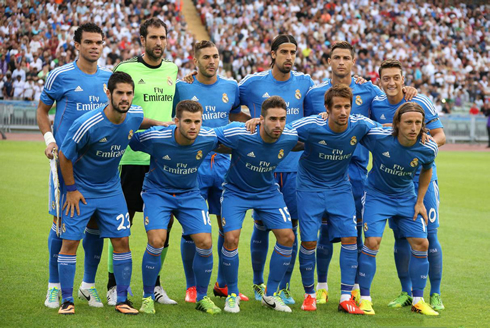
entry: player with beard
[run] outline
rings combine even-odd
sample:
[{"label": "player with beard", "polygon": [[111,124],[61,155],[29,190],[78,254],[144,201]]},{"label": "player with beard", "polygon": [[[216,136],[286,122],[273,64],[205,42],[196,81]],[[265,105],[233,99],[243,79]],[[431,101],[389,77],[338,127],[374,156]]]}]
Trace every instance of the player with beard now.
[{"label": "player with beard", "polygon": [[[151,18],[143,23],[140,27],[140,40],[145,50],[144,54],[135,57],[118,65],[114,70],[116,72],[120,71],[128,73],[133,79],[135,84],[134,104],[143,107],[144,117],[162,121],[171,121],[172,113],[172,107],[178,68],[174,63],[163,59],[167,41],[167,26],[161,19]],[[122,187],[128,207],[129,215],[131,223],[136,212],[143,212],[143,201],[140,195],[145,175],[149,170],[150,157],[147,153],[135,152],[128,148],[121,161],[121,179]],[[109,273],[108,290],[108,305],[115,305],[115,278],[113,273],[112,256],[112,249],[109,249],[108,264]],[[178,304],[169,298],[161,285],[158,277],[155,289],[155,301],[164,304]],[[163,265],[168,247],[168,237],[161,258]],[[170,233],[171,222],[168,231]]]}]

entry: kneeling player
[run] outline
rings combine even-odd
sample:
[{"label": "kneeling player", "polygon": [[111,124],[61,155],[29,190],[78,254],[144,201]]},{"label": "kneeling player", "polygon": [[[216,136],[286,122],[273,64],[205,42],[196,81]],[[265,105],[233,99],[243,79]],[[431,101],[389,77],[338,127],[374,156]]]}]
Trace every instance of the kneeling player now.
[{"label": "kneeling player", "polygon": [[[400,230],[401,236],[407,238],[412,250],[409,268],[413,291],[412,311],[428,315],[439,315],[422,299],[429,269],[428,257],[427,223],[428,219],[423,200],[431,179],[432,166],[438,150],[437,144],[432,141],[421,143],[421,135],[425,130],[424,111],[419,104],[408,102],[399,107],[394,116],[393,123],[393,132],[373,129],[363,141],[366,146],[373,154],[373,167],[369,174],[365,198],[364,215],[364,224],[365,242],[359,260],[359,278],[361,294],[360,308],[366,314],[374,315],[370,293],[370,289],[376,268],[376,257],[381,241],[387,218],[394,218]],[[420,165],[422,168],[419,180],[419,187],[416,195],[413,183],[413,177]]]},{"label": "kneeling player", "polygon": [[137,128],[150,126],[144,118],[142,108],[131,105],[134,92],[134,83],[128,74],[119,72],[112,75],[109,80],[107,93],[109,104],[84,115],[75,121],[68,132],[61,147],[60,164],[67,192],[62,224],[62,245],[58,260],[63,304],[59,310],[59,314],[75,314],[72,294],[76,265],[76,252],[88,221],[93,216],[97,219],[102,238],[110,238],[114,248],[114,271],[117,283],[117,298],[116,311],[127,314],[139,314],[127,299],[127,291],[130,284],[132,265],[131,252],[129,248],[129,238],[130,233],[127,206],[120,185],[118,166],[133,133]]},{"label": "kneeling player", "polygon": [[161,266],[160,258],[167,236],[168,224],[172,213],[178,219],[182,226],[184,235],[189,235],[195,243],[196,251],[193,263],[193,270],[195,275],[197,295],[196,302],[196,309],[213,315],[222,311],[206,296],[213,266],[211,224],[206,203],[200,194],[197,179],[198,168],[208,153],[217,147],[218,141],[215,131],[205,128],[201,129],[203,108],[199,103],[190,100],[180,101],[176,108],[176,125],[169,127],[156,127],[140,133],[136,133],[130,142],[131,148],[136,151],[142,151],[151,155],[149,172],[145,177],[142,194],[144,205],[144,222],[148,238],[148,243],[142,262],[144,297],[140,311],[151,314],[155,313],[154,304],[154,288]]},{"label": "kneeling player", "polygon": [[298,137],[294,129],[285,129],[287,110],[285,101],[277,96],[272,96],[262,103],[260,131],[250,134],[243,123],[232,123],[216,130],[220,142],[233,149],[230,168],[226,174],[221,201],[221,212],[224,241],[222,252],[222,268],[228,289],[228,295],[224,310],[233,313],[239,312],[238,267],[239,269],[238,244],[243,221],[247,210],[252,208],[261,217],[267,228],[272,230],[277,240],[270,262],[270,271],[266,291],[262,298],[262,304],[277,311],[292,312],[277,293],[279,285],[290,263],[294,238],[290,216],[282,195],[274,181],[274,171],[277,166],[297,144]]}]

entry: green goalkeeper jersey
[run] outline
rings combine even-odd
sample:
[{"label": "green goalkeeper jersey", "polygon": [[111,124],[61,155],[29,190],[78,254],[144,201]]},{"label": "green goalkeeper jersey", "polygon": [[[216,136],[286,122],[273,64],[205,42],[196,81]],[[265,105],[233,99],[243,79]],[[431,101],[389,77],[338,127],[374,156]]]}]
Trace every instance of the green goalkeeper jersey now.
[{"label": "green goalkeeper jersey", "polygon": [[[137,105],[143,107],[144,117],[161,121],[171,121],[172,117],[172,110],[178,67],[172,62],[165,60],[158,66],[151,66],[144,62],[142,56],[138,56],[121,63],[114,69],[114,72],[121,71],[129,74],[133,79],[135,86],[133,105]],[[146,153],[135,151],[128,147],[125,152],[120,163],[122,165],[150,165],[150,155]]]}]

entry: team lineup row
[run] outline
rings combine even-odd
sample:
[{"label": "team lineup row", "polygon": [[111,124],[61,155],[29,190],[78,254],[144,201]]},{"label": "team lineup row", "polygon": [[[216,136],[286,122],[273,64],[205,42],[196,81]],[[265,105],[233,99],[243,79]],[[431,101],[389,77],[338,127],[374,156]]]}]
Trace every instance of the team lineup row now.
[{"label": "team lineup row", "polygon": [[[154,302],[174,304],[160,285],[159,272],[168,247],[167,233],[174,214],[183,227],[182,254],[187,283],[186,301],[196,302],[196,309],[210,313],[221,312],[206,295],[213,265],[209,213],[217,216],[220,229],[218,244],[219,266],[213,294],[226,297],[225,312],[239,312],[239,302],[249,298],[238,291],[238,244],[241,226],[246,210],[253,209],[255,222],[251,245],[255,297],[265,306],[288,313],[294,301],[289,292],[289,283],[298,250],[297,233],[298,221],[301,232],[299,258],[305,294],[302,309],[311,311],[328,299],[327,273],[332,251],[332,242],[341,241],[341,297],[338,310],[359,314],[374,314],[369,291],[374,272],[375,258],[387,217],[396,236],[397,266],[403,292],[390,306],[398,307],[412,304],[413,311],[431,315],[438,315],[422,298],[429,270],[428,247],[436,247],[438,220],[437,176],[432,168],[437,149],[445,140],[441,123],[427,98],[417,95],[407,103],[404,95],[402,65],[394,60],[386,60],[380,69],[381,82],[386,94],[370,83],[358,84],[350,77],[355,54],[352,46],[344,41],[333,44],[329,61],[334,78],[315,87],[309,76],[292,71],[297,43],[290,35],[278,35],[271,44],[272,70],[248,76],[238,83],[218,77],[219,52],[211,41],[201,41],[195,45],[196,76],[189,77],[190,83],[176,81],[177,66],[163,59],[167,31],[165,23],[151,18],[140,27],[145,54],[116,66],[114,75],[96,66],[104,36],[94,24],[83,24],[75,33],[74,41],[80,57],[76,61],[50,72],[38,109],[38,123],[46,141],[46,156],[51,159],[60,146],[61,189],[66,200],[59,237],[54,224],[49,236],[50,276],[46,301],[47,307],[59,307],[59,295],[63,294],[60,314],[74,314],[73,289],[77,247],[82,237],[85,251],[85,273],[78,294],[93,306],[102,306],[95,285],[95,275],[102,250],[104,237],[111,238],[108,292],[108,301],[121,313],[138,314],[127,299],[132,263],[128,240],[130,226],[135,212],[143,210],[148,243],[143,260],[144,299],[140,312],[154,313]],[[439,273],[431,269],[431,306],[443,310],[439,289],[442,259],[439,245],[437,250]],[[277,240],[271,259],[271,268],[266,287],[263,275],[271,229]],[[76,110],[76,103],[96,103],[103,106],[84,115]],[[56,100],[57,109],[52,133],[46,113]],[[368,151],[373,153],[374,163],[366,185]],[[433,138],[423,143],[420,139],[426,125]],[[318,264],[318,284],[315,293],[314,272],[316,260]],[[175,115],[175,125],[160,127],[172,118],[172,111]],[[140,127],[159,126],[132,135]],[[382,128],[381,123],[392,123],[394,130]],[[250,115],[241,112],[240,105],[248,106]],[[231,151],[231,158],[213,151]],[[328,111],[328,119],[313,114]],[[304,152],[289,152],[295,147],[304,147]],[[247,125],[228,121],[248,121]],[[362,229],[367,240],[362,244]],[[117,167],[122,164],[120,180]],[[57,214],[53,205],[50,214]]]}]

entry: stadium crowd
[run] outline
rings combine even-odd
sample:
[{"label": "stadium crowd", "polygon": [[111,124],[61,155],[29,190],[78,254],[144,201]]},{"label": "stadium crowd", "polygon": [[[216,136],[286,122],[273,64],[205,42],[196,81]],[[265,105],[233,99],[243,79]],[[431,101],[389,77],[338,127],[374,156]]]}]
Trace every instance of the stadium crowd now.
[{"label": "stadium crowd", "polygon": [[292,33],[298,41],[298,55],[295,63],[298,70],[310,74],[317,84],[329,78],[331,73],[327,66],[330,44],[337,40],[346,40],[356,47],[357,61],[353,71],[375,82],[378,77],[378,68],[384,58],[394,58],[403,62],[406,69],[406,85],[412,85],[431,98],[440,112],[450,113],[453,106],[458,108],[469,102],[480,102],[483,108],[484,96],[490,97],[490,88],[487,80],[490,67],[490,5],[474,5],[459,1],[392,1],[374,2],[363,0],[344,2],[316,2],[304,0],[296,0],[281,2],[273,0],[249,1],[197,0],[196,4],[213,40],[221,51],[225,70],[237,80],[252,72],[267,70],[271,64],[268,51],[271,40],[277,33]]},{"label": "stadium crowd", "polygon": [[101,26],[106,36],[103,52],[98,64],[111,69],[121,62],[143,52],[139,36],[139,26],[147,17],[158,17],[171,27],[168,34],[167,53],[178,66],[184,65],[190,59],[194,37],[186,31],[186,25],[181,11],[182,5],[180,1],[148,1],[144,0],[132,1],[74,1],[46,0],[16,1],[10,0],[0,5],[1,18],[0,23],[0,97],[4,99],[29,100],[39,100],[43,84],[48,72],[73,60],[78,56],[74,46],[73,33],[77,26],[87,22],[92,22]]},{"label": "stadium crowd", "polygon": [[[272,38],[279,33],[292,33],[299,42],[296,68],[300,71],[310,74],[315,82],[319,83],[329,78],[331,73],[327,66],[330,43],[339,40],[347,40],[357,48],[357,63],[352,71],[375,82],[378,77],[377,72],[382,59],[395,58],[406,63],[406,83],[415,87],[432,99],[440,113],[450,113],[453,108],[459,109],[474,103],[480,108],[488,107],[490,92],[488,77],[490,66],[490,14],[489,5],[466,4],[462,1],[451,1],[452,6],[443,1],[425,2],[406,2],[388,1],[376,3],[360,0],[341,3],[337,1],[327,3],[296,0],[281,2],[271,0],[251,1],[195,0],[196,6],[214,42],[218,45],[222,58],[223,73],[239,81],[249,73],[266,70],[270,67],[269,49]],[[72,28],[89,21],[101,25],[107,39],[98,65],[112,68],[120,62],[141,53],[142,48],[138,36],[138,27],[145,17],[157,16],[171,26],[168,37],[167,52],[180,69],[179,78],[194,70],[192,47],[194,36],[187,31],[180,1],[86,1],[32,0],[23,2],[7,1],[0,9],[4,13],[0,21],[0,91],[5,99],[38,100],[44,80],[50,70],[74,60],[76,55],[72,38]]]}]

